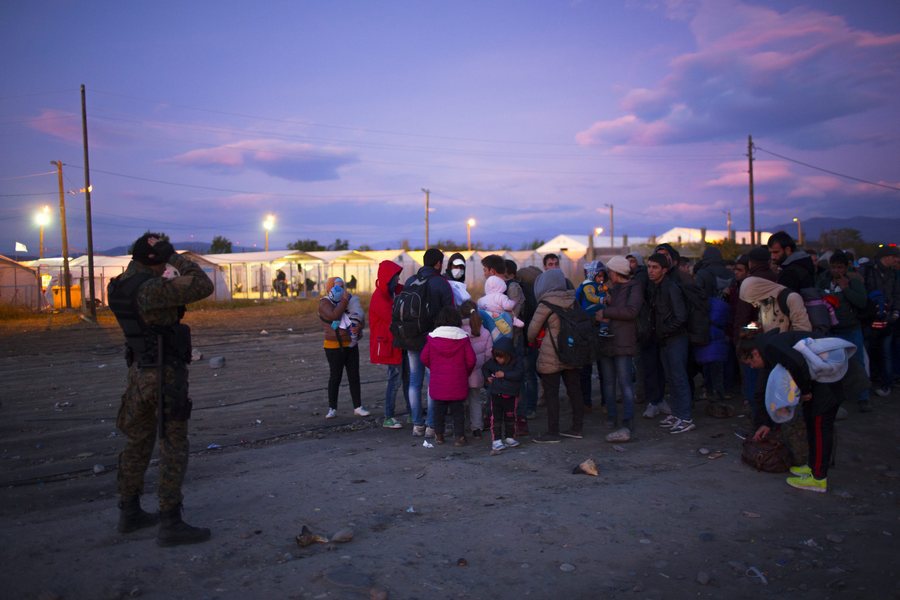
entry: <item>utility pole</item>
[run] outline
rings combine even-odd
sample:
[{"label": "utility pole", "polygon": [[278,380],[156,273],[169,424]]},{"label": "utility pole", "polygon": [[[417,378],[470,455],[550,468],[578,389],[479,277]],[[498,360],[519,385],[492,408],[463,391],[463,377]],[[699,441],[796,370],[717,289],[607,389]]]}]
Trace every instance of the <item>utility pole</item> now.
[{"label": "utility pole", "polygon": [[69,274],[68,254],[67,231],[65,209],[65,196],[63,180],[63,173],[62,168],[64,164],[60,161],[51,161],[51,163],[57,167],[59,194],[60,226],[61,232],[62,253],[64,273],[65,307],[71,309],[70,272]]},{"label": "utility pole", "polygon": [[728,241],[732,241],[733,234],[732,223],[731,210],[726,211],[727,221],[727,237]]},{"label": "utility pole", "polygon": [[748,135],[748,153],[747,153],[749,165],[749,208],[750,230],[750,241],[751,245],[756,245],[755,236],[756,236],[755,217],[754,199],[753,154],[753,148],[752,135]]},{"label": "utility pole", "polygon": [[80,88],[81,94],[84,160],[85,198],[86,213],[88,264],[89,290],[90,295],[89,312],[91,320],[96,322],[96,310],[92,232],[91,197],[91,190],[89,164],[88,137],[86,111],[85,88],[83,83]]},{"label": "utility pole", "polygon": [[430,195],[430,190],[425,188],[420,188],[425,194],[425,235],[424,239],[425,245],[425,250],[429,250],[429,227]]}]

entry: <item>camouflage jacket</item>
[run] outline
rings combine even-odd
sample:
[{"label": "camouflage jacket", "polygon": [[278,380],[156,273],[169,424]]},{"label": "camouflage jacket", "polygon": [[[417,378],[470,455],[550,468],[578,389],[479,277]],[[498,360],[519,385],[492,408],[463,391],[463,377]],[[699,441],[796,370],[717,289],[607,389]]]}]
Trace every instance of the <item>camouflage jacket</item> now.
[{"label": "camouflage jacket", "polygon": [[[163,277],[153,277],[143,284],[138,291],[136,301],[137,307],[142,319],[149,325],[167,326],[177,324],[180,318],[179,307],[189,303],[198,301],[210,295],[214,290],[213,283],[199,265],[175,253],[169,263],[178,271],[179,275],[173,279],[167,279]],[[149,267],[132,260],[126,270],[119,278],[126,279],[136,274],[150,271]]]}]

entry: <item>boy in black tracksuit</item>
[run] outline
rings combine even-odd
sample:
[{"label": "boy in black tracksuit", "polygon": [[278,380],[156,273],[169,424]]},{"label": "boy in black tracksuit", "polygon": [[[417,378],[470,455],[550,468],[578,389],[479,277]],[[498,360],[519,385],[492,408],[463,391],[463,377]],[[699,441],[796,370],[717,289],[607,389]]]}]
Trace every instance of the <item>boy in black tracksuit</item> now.
[{"label": "boy in black tracksuit", "polygon": [[[517,356],[512,339],[502,336],[493,345],[492,358],[487,360],[482,367],[485,383],[490,395],[491,405],[490,423],[492,435],[492,455],[509,447],[519,446],[519,442],[515,440],[516,406],[524,374],[523,360]],[[504,428],[506,437],[502,436]]]},{"label": "boy in black tracksuit", "polygon": [[[811,336],[809,332],[795,331],[781,332],[774,330],[741,342],[741,361],[754,368],[766,368],[768,373],[776,364],[781,364],[790,374],[799,389],[803,415],[807,430],[808,465],[790,468],[792,475],[786,482],[794,488],[823,493],[827,491],[827,474],[833,448],[835,418],[841,402],[847,397],[856,397],[860,389],[864,389],[868,384],[865,372],[855,360],[849,361],[847,372],[841,380],[833,383],[823,383],[812,379],[807,363],[802,354],[793,348],[796,343]],[[770,425],[762,425],[756,432],[755,438],[765,438],[769,433]]]}]

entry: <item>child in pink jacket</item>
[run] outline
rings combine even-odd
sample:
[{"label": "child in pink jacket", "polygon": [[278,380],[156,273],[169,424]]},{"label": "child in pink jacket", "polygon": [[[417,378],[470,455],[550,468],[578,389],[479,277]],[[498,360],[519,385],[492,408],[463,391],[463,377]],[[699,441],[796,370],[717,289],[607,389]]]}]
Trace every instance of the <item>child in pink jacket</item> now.
[{"label": "child in pink jacket", "polygon": [[450,306],[442,308],[435,319],[436,328],[428,335],[420,357],[423,364],[430,369],[429,396],[434,400],[435,408],[434,423],[436,444],[444,443],[445,419],[447,411],[451,412],[456,438],[455,446],[463,446],[468,443],[465,434],[465,403],[469,389],[469,376],[476,364],[476,358],[467,334],[461,327],[462,321],[457,308]]},{"label": "child in pink jacket", "polygon": [[463,303],[460,308],[460,314],[462,318],[462,329],[467,333],[476,357],[476,364],[468,379],[469,390],[467,399],[469,422],[473,437],[480,438],[484,427],[484,420],[482,406],[484,380],[481,368],[485,361],[491,358],[491,353],[493,345],[491,335],[487,328],[483,326],[480,314],[474,302],[470,300]]}]

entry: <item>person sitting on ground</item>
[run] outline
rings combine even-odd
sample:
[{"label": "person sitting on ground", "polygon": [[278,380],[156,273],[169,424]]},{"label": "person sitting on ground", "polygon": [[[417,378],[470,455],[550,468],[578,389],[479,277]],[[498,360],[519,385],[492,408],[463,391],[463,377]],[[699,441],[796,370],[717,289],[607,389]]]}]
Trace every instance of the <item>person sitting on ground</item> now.
[{"label": "person sitting on ground", "polygon": [[465,401],[468,395],[468,386],[469,376],[476,363],[476,358],[467,333],[461,328],[462,322],[458,309],[452,306],[445,306],[440,311],[434,321],[435,329],[427,335],[427,339],[420,356],[422,364],[430,369],[429,396],[433,399],[435,407],[434,424],[436,444],[444,444],[444,439],[446,415],[449,410],[453,420],[454,434],[456,438],[455,446],[463,446],[468,443],[465,434]]},{"label": "person sitting on ground", "polygon": [[524,374],[523,360],[516,355],[512,340],[508,338],[500,338],[492,348],[492,358],[488,359],[482,367],[482,374],[491,399],[491,415],[490,420],[492,436],[492,455],[505,449],[518,446],[519,442],[515,439],[516,431],[516,407]]}]

